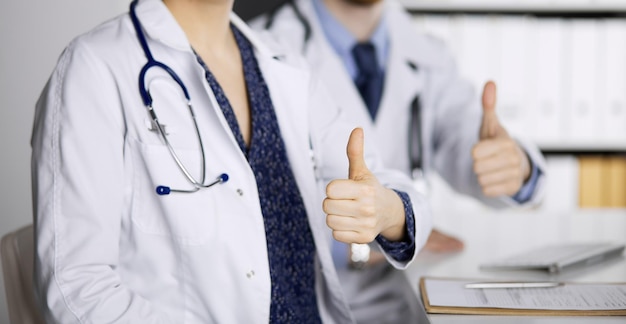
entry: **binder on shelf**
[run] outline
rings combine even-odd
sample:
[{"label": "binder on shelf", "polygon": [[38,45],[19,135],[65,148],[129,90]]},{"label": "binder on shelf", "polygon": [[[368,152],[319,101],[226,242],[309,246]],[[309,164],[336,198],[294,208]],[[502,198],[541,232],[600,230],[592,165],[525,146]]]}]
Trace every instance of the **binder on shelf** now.
[{"label": "binder on shelf", "polygon": [[626,207],[626,156],[581,156],[579,159],[579,206],[582,208],[622,208]]},{"label": "binder on shelf", "polygon": [[470,80],[477,91],[482,91],[484,84],[487,80],[494,80],[498,82],[496,78],[499,74],[499,63],[500,59],[498,51],[499,47],[499,43],[497,29],[498,18],[487,16],[473,16],[467,15],[459,18],[459,27],[462,32],[461,39],[461,43],[458,48],[462,55],[458,58],[458,63],[462,76]]},{"label": "binder on shelf", "polygon": [[530,44],[533,52],[531,67],[532,92],[535,93],[533,102],[529,108],[532,112],[532,117],[527,129],[533,129],[533,135],[532,140],[538,145],[560,142],[565,137],[563,124],[565,115],[564,70],[564,22],[560,19],[539,19],[535,18],[530,30],[534,36],[534,43]]},{"label": "binder on shelf", "polygon": [[569,114],[567,131],[568,139],[585,143],[592,143],[598,139],[599,117],[599,111],[598,80],[597,74],[598,66],[597,22],[593,20],[574,19],[569,21],[568,29],[569,33],[568,41],[570,46],[568,50],[570,60],[568,69],[571,73],[570,78],[569,97],[572,101],[567,108]]},{"label": "binder on shelf", "polygon": [[534,119],[529,108],[533,94],[529,91],[531,66],[530,49],[532,48],[529,19],[523,16],[502,16],[495,20],[499,34],[499,45],[497,49],[497,56],[499,56],[499,75],[495,78],[498,85],[498,116],[509,133],[516,135],[525,135],[528,130],[527,125],[531,125]]},{"label": "binder on shelf", "polygon": [[600,61],[603,65],[601,70],[603,75],[603,79],[601,84],[603,92],[601,106],[602,139],[605,141],[621,143],[626,142],[626,20],[622,19],[609,19],[602,22],[601,33],[603,37],[602,41]]},{"label": "binder on shelf", "polygon": [[604,207],[605,185],[605,178],[604,158],[601,156],[581,156],[579,159],[579,206],[582,208],[597,208]]},{"label": "binder on shelf", "polygon": [[454,46],[457,46],[461,43],[455,30],[455,21],[458,20],[453,17],[445,15],[417,15],[413,18],[418,34],[429,34],[443,41],[448,46],[452,47],[453,53],[458,53],[458,49],[454,49]]},{"label": "binder on shelf", "polygon": [[606,176],[606,181],[605,190],[606,194],[605,199],[605,206],[613,208],[622,208],[626,207],[626,157],[622,156],[614,156],[607,159],[606,167],[609,169],[605,172]]}]

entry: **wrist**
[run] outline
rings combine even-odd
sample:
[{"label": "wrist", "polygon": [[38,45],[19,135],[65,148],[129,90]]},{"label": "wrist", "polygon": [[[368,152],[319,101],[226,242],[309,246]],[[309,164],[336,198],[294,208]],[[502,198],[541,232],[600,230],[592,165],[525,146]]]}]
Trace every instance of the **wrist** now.
[{"label": "wrist", "polygon": [[403,241],[406,237],[406,218],[403,201],[394,190],[387,189],[387,193],[392,196],[387,200],[391,202],[389,207],[385,209],[388,221],[385,227],[380,233],[384,238],[390,241]]}]

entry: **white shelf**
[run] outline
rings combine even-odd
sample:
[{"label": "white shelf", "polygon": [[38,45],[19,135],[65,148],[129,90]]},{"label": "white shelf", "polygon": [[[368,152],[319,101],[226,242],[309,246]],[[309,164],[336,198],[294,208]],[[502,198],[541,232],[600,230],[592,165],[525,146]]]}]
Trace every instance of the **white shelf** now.
[{"label": "white shelf", "polygon": [[514,1],[496,0],[399,0],[408,10],[414,11],[437,12],[485,12],[522,13],[526,12],[535,13],[605,13],[609,12],[620,13],[626,13],[626,1],[610,0],[599,1],[585,0],[562,0],[558,1],[540,0]]}]

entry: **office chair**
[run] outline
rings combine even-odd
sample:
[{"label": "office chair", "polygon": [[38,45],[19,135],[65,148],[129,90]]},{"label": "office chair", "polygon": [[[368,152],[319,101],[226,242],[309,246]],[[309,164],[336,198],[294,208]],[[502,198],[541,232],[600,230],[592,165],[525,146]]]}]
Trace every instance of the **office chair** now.
[{"label": "office chair", "polygon": [[41,324],[45,323],[36,305],[33,290],[34,243],[33,226],[30,225],[7,234],[2,239],[0,245],[5,289],[8,307],[10,323],[15,324]]}]

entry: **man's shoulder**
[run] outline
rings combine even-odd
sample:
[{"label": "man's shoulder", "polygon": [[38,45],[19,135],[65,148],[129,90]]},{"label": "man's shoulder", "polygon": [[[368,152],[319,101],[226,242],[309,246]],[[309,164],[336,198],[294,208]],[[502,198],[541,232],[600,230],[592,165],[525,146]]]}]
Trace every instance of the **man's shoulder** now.
[{"label": "man's shoulder", "polygon": [[420,29],[417,27],[410,14],[401,5],[394,3],[387,8],[387,19],[389,26],[392,42],[392,46],[412,59],[421,64],[433,68],[444,68],[448,66],[453,57],[452,52],[448,45],[445,41],[437,36]]}]

